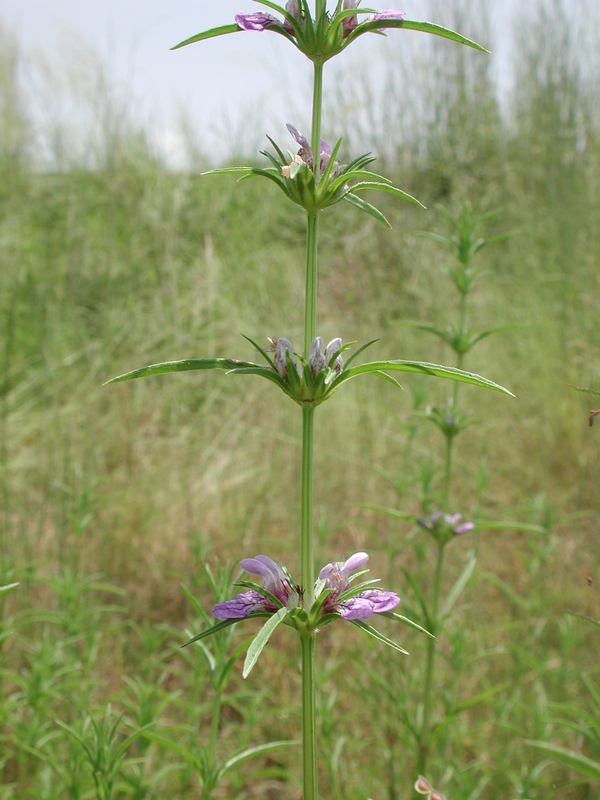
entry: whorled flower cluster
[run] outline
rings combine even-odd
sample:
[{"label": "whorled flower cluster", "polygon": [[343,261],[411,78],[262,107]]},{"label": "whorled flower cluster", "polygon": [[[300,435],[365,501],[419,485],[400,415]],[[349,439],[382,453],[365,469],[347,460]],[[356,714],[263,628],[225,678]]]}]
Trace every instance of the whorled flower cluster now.
[{"label": "whorled flower cluster", "polygon": [[[345,620],[367,620],[375,613],[387,613],[400,604],[400,599],[396,593],[372,588],[363,589],[360,584],[354,594],[351,587],[352,574],[365,566],[369,558],[367,553],[359,552],[343,562],[332,562],[322,568],[315,586],[315,613],[311,614],[312,609],[307,609],[313,629],[339,616]],[[254,613],[275,613],[281,608],[286,608],[291,612],[303,606],[304,591],[294,584],[287,570],[265,555],[259,555],[254,558],[242,560],[240,565],[245,571],[263,578],[262,589],[250,589],[237,595],[233,598],[217,604],[213,609],[213,616],[221,621],[246,618]]]},{"label": "whorled flower cluster", "polygon": [[[267,30],[282,34],[296,45],[300,51],[312,59],[327,60],[341,51],[356,37],[370,31],[377,31],[383,28],[390,27],[404,19],[405,13],[395,9],[387,9],[374,13],[361,12],[358,6],[360,0],[339,0],[333,13],[325,13],[324,19],[312,20],[306,0],[288,0],[284,7],[278,7],[284,19],[280,19],[267,12],[256,12],[248,14],[237,14],[234,19],[239,28],[244,31],[261,32]],[[359,13],[365,13],[363,20],[359,23]]]}]

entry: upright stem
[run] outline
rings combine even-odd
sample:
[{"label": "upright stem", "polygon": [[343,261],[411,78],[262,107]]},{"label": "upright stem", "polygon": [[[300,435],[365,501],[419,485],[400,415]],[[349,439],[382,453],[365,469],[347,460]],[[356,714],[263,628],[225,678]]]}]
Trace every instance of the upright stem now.
[{"label": "upright stem", "polygon": [[303,754],[303,800],[317,800],[318,796],[317,777],[316,718],[315,711],[315,634],[312,632],[301,635],[302,685]]},{"label": "upright stem", "polygon": [[308,357],[310,345],[316,334],[317,275],[317,248],[318,226],[318,212],[313,215],[308,214],[307,219],[306,269],[305,302],[304,355]]},{"label": "upright stem", "polygon": [[[313,453],[314,431],[314,407],[307,403],[303,408],[301,486],[301,574],[300,581],[305,593],[305,606],[310,608],[313,602],[314,580],[313,524]],[[302,668],[303,779],[304,791],[303,800],[318,800],[317,777],[315,707],[315,632],[301,633]],[[307,215],[306,273],[305,298],[304,355],[308,357],[310,346],[316,334],[317,267],[318,211]],[[323,63],[314,63],[314,77],[311,142],[315,180],[319,180],[320,164],[320,142],[322,99]],[[316,0],[316,20],[325,11],[325,0]]]},{"label": "upright stem", "polygon": [[320,172],[320,153],[322,104],[323,86],[323,62],[314,62],[313,85],[312,129],[311,130],[311,147],[313,154],[315,179],[318,180]]},{"label": "upright stem", "polygon": [[314,406],[306,404],[303,408],[302,447],[301,505],[301,571],[300,582],[305,592],[305,604],[309,609],[312,604],[312,599],[314,583],[313,530],[313,454]]}]

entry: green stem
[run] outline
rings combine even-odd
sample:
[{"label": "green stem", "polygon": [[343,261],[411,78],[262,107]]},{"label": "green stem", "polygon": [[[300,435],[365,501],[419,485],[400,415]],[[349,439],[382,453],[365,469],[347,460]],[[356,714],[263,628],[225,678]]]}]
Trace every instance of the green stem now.
[{"label": "green stem", "polygon": [[[313,522],[313,454],[314,432],[314,407],[308,404],[303,407],[301,487],[301,567],[300,582],[305,592],[304,603],[309,609],[313,602],[314,583]],[[315,665],[314,632],[306,632],[301,635],[302,661],[302,703],[304,800],[317,800],[317,774],[315,708]],[[317,267],[318,211],[307,216],[306,273],[304,344],[304,356],[308,357],[311,343],[316,335]],[[323,63],[314,63],[313,111],[311,145],[313,151],[315,180],[319,180],[320,160],[320,138],[322,103]],[[316,0],[316,19],[325,11],[325,0]]]},{"label": "green stem", "polygon": [[307,359],[310,345],[316,335],[316,314],[317,292],[317,248],[318,226],[318,213],[307,217],[306,271],[305,302],[304,354]]},{"label": "green stem", "polygon": [[311,146],[314,161],[313,170],[316,180],[318,181],[320,170],[320,153],[322,105],[323,87],[323,62],[314,61],[313,88],[312,126],[311,135]]},{"label": "green stem", "polygon": [[302,685],[303,753],[303,800],[317,800],[318,796],[317,779],[316,717],[315,712],[315,634],[312,632],[301,635]]},{"label": "green stem", "polygon": [[[419,748],[417,762],[417,774],[425,774],[428,751],[428,743],[432,697],[432,681],[436,649],[436,639],[429,639],[428,645],[426,673],[423,700],[423,717],[419,740]],[[432,633],[436,636],[439,628],[437,618],[445,546],[438,543],[438,553],[436,571],[435,575],[433,604],[431,616]]]},{"label": "green stem", "polygon": [[303,409],[302,450],[301,503],[301,568],[300,583],[305,591],[305,603],[307,607],[311,608],[314,583],[313,530],[313,456],[314,422],[314,407],[306,404]]},{"label": "green stem", "polygon": [[214,694],[213,705],[209,738],[208,748],[207,752],[209,768],[209,772],[212,774],[214,770],[215,766],[216,742],[217,743],[219,725],[222,701],[221,698],[221,692],[219,691]]}]

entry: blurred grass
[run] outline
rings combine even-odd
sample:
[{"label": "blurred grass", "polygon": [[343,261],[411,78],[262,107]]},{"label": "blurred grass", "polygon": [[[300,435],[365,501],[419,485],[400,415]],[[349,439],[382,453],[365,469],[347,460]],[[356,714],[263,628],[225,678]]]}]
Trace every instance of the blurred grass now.
[{"label": "blurred grass", "polygon": [[[300,421],[292,405],[250,377],[184,374],[102,389],[102,381],[132,368],[166,359],[219,355],[254,358],[241,332],[264,344],[267,336],[286,335],[299,347],[302,331],[304,221],[297,209],[283,205],[270,186],[167,170],[136,126],[112,126],[91,169],[77,162],[42,171],[32,168],[33,127],[17,83],[18,49],[5,37],[0,72],[0,583],[19,579],[21,586],[0,599],[4,652],[2,709],[4,797],[55,797],[41,761],[30,754],[43,736],[56,735],[55,719],[79,719],[84,710],[102,717],[107,701],[125,709],[122,674],[162,686],[177,707],[167,718],[190,726],[185,736],[202,736],[210,713],[206,673],[195,672],[169,644],[191,614],[179,583],[191,586],[208,608],[211,601],[198,565],[203,559],[237,562],[242,556],[266,551],[297,572]],[[587,426],[590,398],[573,391],[572,384],[600,388],[598,343],[600,124],[594,99],[600,76],[560,3],[536,4],[513,42],[516,82],[502,114],[486,61],[442,45],[429,73],[415,67],[410,93],[385,93],[386,114],[367,124],[396,181],[432,208],[428,212],[384,202],[392,233],[344,206],[323,214],[319,295],[319,334],[361,342],[379,336],[372,355],[451,362],[449,351],[402,321],[454,321],[457,312],[439,248],[419,235],[422,230],[445,231],[435,203],[452,208],[467,197],[479,211],[502,207],[489,232],[516,234],[484,252],[487,275],[472,300],[472,326],[516,325],[514,331],[488,339],[475,350],[467,367],[511,388],[516,400],[466,387],[463,398],[479,422],[457,439],[456,505],[464,514],[535,522],[548,528],[541,538],[514,532],[484,534],[449,552],[449,583],[465,562],[465,548],[476,548],[480,567],[471,594],[442,648],[448,663],[441,677],[441,696],[458,673],[461,698],[496,688],[496,695],[455,720],[434,767],[460,797],[597,797],[597,790],[555,765],[535,771],[539,757],[521,747],[521,737],[581,743],[561,727],[554,703],[586,704],[581,672],[599,676],[594,632],[566,611],[598,616],[599,439]],[[431,474],[434,493],[442,472],[439,440],[416,412],[446,397],[448,386],[408,376],[402,394],[379,381],[352,382],[318,413],[315,492],[320,562],[367,548],[375,574],[385,575],[410,603],[400,568],[415,572],[427,587],[429,554],[399,537],[403,529],[359,507],[365,504],[395,505],[402,487],[403,509],[418,512],[420,488]],[[407,737],[370,673],[372,660],[408,700],[423,674],[419,642],[407,636],[410,659],[393,662],[363,641],[328,633],[321,646],[323,785],[339,796],[409,796],[410,764],[401,763]],[[260,666],[261,674],[229,709],[223,724],[223,754],[243,742],[296,735],[297,659],[282,635]],[[295,796],[294,758],[283,753],[276,765],[266,761],[257,780],[232,776],[230,797]],[[361,92],[361,81],[330,116],[350,128],[349,145],[365,136],[358,123],[378,110]],[[142,796],[196,797],[191,775],[184,770],[179,784],[170,773]],[[124,592],[117,609],[112,596],[74,585],[97,572]],[[464,32],[486,41],[486,21],[453,4],[454,23],[482,27]],[[372,772],[372,749],[399,755],[394,771]],[[149,766],[156,771],[174,759],[153,749]],[[46,687],[40,696],[25,692],[16,675]],[[387,67],[390,82],[408,57],[396,54]],[[89,777],[78,761],[71,770],[86,788]],[[67,618],[46,618],[42,612],[62,610]]]}]

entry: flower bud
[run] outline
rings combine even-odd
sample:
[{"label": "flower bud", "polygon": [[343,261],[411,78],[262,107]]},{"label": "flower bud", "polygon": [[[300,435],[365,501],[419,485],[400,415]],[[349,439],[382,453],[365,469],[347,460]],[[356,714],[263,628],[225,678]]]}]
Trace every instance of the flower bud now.
[{"label": "flower bud", "polygon": [[[330,341],[327,346],[325,352],[325,358],[326,364],[329,364],[334,355],[342,346],[342,338],[337,337]],[[333,368],[338,375],[341,373],[343,366],[343,359],[340,353],[335,360]]]},{"label": "flower bud", "polygon": [[328,364],[326,356],[323,352],[323,342],[321,337],[317,337],[311,342],[308,360],[308,364],[314,377]]},{"label": "flower bud", "polygon": [[297,360],[294,354],[292,345],[290,341],[283,337],[277,338],[276,355],[274,361],[275,368],[282,378],[287,380],[288,376],[288,367],[286,353],[288,351],[295,366],[297,367]]}]

